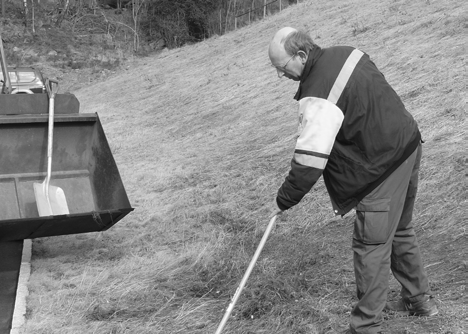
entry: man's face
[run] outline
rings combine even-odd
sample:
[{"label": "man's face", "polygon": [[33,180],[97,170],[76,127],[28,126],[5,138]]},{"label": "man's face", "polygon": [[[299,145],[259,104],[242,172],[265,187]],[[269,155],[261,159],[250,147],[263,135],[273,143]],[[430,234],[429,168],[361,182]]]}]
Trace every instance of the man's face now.
[{"label": "man's face", "polygon": [[271,50],[274,52],[270,52],[270,58],[272,65],[276,70],[279,78],[283,77],[296,81],[300,81],[300,80],[304,66],[301,59],[302,54],[289,55],[283,48],[278,48],[275,50]]}]

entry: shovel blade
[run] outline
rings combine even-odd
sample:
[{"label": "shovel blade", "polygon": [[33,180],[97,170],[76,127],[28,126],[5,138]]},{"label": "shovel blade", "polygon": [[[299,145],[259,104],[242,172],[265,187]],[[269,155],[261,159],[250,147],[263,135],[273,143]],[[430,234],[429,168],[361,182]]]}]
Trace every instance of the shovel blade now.
[{"label": "shovel blade", "polygon": [[[49,185],[47,190],[44,183],[34,183],[34,189],[38,212],[40,217],[47,216],[60,215],[69,214],[69,211],[65,195],[63,189],[59,187]],[[47,197],[46,191],[48,191],[48,195]]]}]

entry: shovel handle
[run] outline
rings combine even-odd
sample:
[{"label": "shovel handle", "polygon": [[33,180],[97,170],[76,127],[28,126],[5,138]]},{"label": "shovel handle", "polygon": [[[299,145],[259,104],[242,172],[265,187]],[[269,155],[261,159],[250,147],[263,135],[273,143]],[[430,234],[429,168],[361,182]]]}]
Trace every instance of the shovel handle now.
[{"label": "shovel handle", "polygon": [[59,88],[58,81],[53,79],[46,78],[45,83],[47,93],[49,97],[53,99],[57,93]]},{"label": "shovel handle", "polygon": [[45,184],[47,193],[48,189],[49,182],[51,175],[52,160],[53,148],[53,143],[54,121],[54,104],[55,96],[58,90],[58,81],[46,78],[46,87],[47,93],[49,97],[49,107],[48,130],[48,135],[47,158],[47,175]]},{"label": "shovel handle", "polygon": [[262,238],[243,278],[233,297],[231,302],[225,313],[223,318],[216,331],[215,334],[221,334],[222,331],[237,301],[240,296],[243,289],[254,267],[259,256],[276,221],[277,216],[275,215],[270,221]]}]

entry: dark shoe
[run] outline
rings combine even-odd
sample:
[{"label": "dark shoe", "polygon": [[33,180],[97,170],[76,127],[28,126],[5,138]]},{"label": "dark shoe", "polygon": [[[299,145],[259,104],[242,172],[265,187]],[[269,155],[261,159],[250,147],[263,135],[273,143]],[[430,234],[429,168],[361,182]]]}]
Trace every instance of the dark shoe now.
[{"label": "dark shoe", "polygon": [[432,296],[426,295],[423,300],[411,303],[402,299],[398,301],[394,302],[387,302],[384,310],[397,312],[403,315],[420,316],[433,316],[438,314],[438,309],[434,300]]}]

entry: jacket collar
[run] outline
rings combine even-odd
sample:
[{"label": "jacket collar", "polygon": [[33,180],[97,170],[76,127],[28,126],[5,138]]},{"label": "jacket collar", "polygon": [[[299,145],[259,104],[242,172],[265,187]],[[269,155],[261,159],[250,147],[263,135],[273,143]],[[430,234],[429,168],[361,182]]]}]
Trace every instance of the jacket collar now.
[{"label": "jacket collar", "polygon": [[300,98],[301,88],[303,84],[307,79],[313,67],[322,54],[323,53],[322,48],[321,48],[317,45],[309,52],[308,57],[305,66],[301,75],[301,78],[300,83],[298,89],[294,97],[294,99],[299,100]]}]

